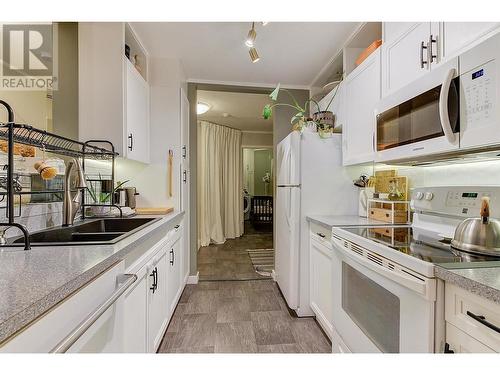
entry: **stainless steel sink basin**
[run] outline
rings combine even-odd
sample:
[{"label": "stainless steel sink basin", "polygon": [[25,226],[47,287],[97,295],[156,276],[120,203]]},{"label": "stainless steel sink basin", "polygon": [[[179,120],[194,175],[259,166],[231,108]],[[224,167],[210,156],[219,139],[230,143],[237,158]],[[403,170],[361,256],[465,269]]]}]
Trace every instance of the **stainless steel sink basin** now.
[{"label": "stainless steel sink basin", "polygon": [[[66,227],[59,227],[33,233],[29,236],[32,246],[52,246],[102,244],[114,244],[145,227],[160,219],[158,218],[107,218],[88,221]],[[24,244],[24,238],[21,236],[13,239],[12,246],[20,246]]]}]

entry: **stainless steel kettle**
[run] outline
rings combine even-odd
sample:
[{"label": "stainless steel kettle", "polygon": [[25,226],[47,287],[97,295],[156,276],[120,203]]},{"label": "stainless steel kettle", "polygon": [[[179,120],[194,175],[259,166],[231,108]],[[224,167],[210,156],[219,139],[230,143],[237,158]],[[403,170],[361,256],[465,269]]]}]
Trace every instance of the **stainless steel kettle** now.
[{"label": "stainless steel kettle", "polygon": [[451,242],[451,246],[458,250],[476,254],[495,256],[500,257],[500,221],[495,219],[490,219],[489,201],[489,197],[483,197],[481,207],[480,218],[468,218],[459,224],[455,231],[454,238]]}]

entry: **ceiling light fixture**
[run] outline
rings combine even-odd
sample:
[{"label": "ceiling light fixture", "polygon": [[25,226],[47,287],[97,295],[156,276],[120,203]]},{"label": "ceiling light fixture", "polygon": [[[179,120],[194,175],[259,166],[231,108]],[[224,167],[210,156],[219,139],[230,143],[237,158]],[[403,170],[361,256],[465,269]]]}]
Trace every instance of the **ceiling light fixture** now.
[{"label": "ceiling light fixture", "polygon": [[254,22],[252,22],[252,28],[249,30],[245,43],[246,46],[251,48],[254,47],[255,41],[257,34],[256,34]]},{"label": "ceiling light fixture", "polygon": [[260,58],[258,54],[256,49],[255,48],[251,48],[249,51],[249,54],[251,59],[253,63],[255,63],[260,60]]},{"label": "ceiling light fixture", "polygon": [[205,113],[210,109],[210,105],[207,104],[202,102],[198,102],[197,105],[197,114],[200,115]]}]

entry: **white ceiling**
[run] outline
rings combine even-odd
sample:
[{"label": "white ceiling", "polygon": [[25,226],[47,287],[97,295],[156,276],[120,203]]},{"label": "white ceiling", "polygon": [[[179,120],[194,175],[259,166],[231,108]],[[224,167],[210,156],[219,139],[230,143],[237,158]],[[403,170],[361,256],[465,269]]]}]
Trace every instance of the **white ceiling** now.
[{"label": "white ceiling", "polygon": [[[256,94],[197,90],[198,102],[203,102],[211,106],[210,110],[204,114],[198,116],[199,119],[213,122],[219,124],[246,131],[272,132],[273,124],[272,119],[266,120],[262,118],[262,108],[271,101],[267,94]],[[225,112],[229,115],[226,117],[222,116]]]},{"label": "white ceiling", "polygon": [[256,23],[256,47],[261,59],[256,63],[251,62],[244,40],[251,26],[251,22],[237,23],[214,22],[182,23],[171,22],[157,23],[131,23],[134,29],[152,57],[180,58],[188,79],[195,81],[239,82],[239,83],[272,84],[280,83],[291,86],[310,86],[316,76],[342,46],[359,24],[354,22],[331,22],[327,23],[315,22],[270,22],[264,27],[260,22]]}]

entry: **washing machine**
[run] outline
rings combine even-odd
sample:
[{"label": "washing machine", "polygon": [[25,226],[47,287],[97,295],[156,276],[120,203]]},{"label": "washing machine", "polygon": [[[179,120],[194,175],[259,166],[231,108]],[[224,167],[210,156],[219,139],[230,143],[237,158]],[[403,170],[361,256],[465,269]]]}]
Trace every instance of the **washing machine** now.
[{"label": "washing machine", "polygon": [[244,190],[243,199],[243,206],[244,220],[248,220],[250,219],[251,201],[251,197],[248,192],[249,191]]}]

